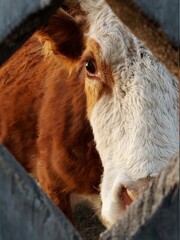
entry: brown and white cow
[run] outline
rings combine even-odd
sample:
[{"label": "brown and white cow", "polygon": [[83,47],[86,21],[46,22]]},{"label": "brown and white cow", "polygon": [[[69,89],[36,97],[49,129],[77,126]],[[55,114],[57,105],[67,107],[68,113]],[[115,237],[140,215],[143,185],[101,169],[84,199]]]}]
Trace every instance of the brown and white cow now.
[{"label": "brown and white cow", "polygon": [[98,189],[100,185],[101,217],[106,226],[110,226],[119,218],[126,207],[146,186],[149,179],[157,175],[167,163],[169,158],[178,150],[178,92],[177,81],[168,71],[152,54],[123,24],[114,14],[106,3],[102,0],[82,0],[80,4],[83,15],[79,16],[75,14],[71,16],[60,9],[41,30],[36,33],[0,70],[0,140],[14,155],[25,168],[37,178],[45,192],[68,217],[72,219],[71,213],[70,200],[75,195],[86,197],[97,203],[99,202]]}]

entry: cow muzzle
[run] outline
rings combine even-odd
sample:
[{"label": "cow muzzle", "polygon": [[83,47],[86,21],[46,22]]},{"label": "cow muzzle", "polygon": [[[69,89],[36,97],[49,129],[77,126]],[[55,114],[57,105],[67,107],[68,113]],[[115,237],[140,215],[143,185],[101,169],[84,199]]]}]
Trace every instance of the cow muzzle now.
[{"label": "cow muzzle", "polygon": [[102,221],[105,226],[109,227],[122,217],[124,212],[131,204],[133,202],[138,198],[140,194],[148,188],[149,184],[152,180],[155,177],[148,177],[146,178],[140,179],[134,182],[132,182],[125,184],[121,184],[115,185],[109,193],[110,194],[106,196],[102,202],[102,209],[101,213],[103,221]]}]

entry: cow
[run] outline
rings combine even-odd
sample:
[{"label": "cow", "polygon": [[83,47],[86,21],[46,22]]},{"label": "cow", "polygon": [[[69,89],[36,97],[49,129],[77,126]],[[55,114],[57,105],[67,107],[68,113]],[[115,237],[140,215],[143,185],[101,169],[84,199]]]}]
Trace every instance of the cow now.
[{"label": "cow", "polygon": [[73,201],[77,198],[86,198],[100,210],[100,219],[107,228],[117,221],[135,198],[146,188],[153,177],[157,176],[163,167],[168,164],[169,158],[178,150],[178,84],[177,80],[130,31],[116,16],[104,0],[83,0],[79,2],[80,10],[80,15],[73,9],[59,9],[42,28],[37,31],[2,67],[0,71],[0,142],[4,144],[29,173],[35,177],[44,191],[64,213],[73,222],[72,209]]}]

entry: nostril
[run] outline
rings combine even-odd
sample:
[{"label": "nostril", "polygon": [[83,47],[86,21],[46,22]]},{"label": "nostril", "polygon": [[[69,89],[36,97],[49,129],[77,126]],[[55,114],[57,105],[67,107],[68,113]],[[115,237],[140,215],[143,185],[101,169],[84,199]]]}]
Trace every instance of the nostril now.
[{"label": "nostril", "polygon": [[126,210],[126,209],[133,201],[137,199],[137,197],[149,186],[149,182],[154,178],[143,178],[136,181],[137,182],[132,182],[129,184],[125,185],[121,185],[118,192],[118,197],[120,205],[120,209],[122,210]]},{"label": "nostril", "polygon": [[123,208],[124,209],[125,209],[131,204],[133,200],[129,194],[128,193],[126,188],[125,187],[121,187],[119,194],[119,200],[120,198],[121,205]]}]

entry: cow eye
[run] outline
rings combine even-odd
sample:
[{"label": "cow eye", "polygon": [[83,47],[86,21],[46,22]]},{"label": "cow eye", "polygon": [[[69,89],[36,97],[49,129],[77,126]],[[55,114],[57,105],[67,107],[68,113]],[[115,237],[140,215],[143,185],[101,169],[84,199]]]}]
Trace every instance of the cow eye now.
[{"label": "cow eye", "polygon": [[96,69],[95,64],[93,61],[94,60],[88,60],[86,63],[86,69],[89,75],[92,75],[96,73]]}]

